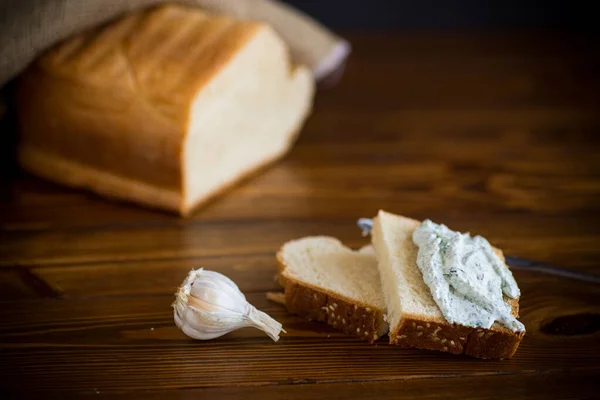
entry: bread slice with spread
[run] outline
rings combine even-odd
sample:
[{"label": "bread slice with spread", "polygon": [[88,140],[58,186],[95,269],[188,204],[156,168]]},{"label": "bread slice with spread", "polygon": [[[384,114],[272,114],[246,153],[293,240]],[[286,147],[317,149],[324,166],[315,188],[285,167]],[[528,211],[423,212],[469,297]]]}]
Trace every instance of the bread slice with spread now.
[{"label": "bread slice with spread", "polygon": [[285,297],[285,305],[288,311],[312,320],[324,322],[346,333],[371,342],[376,340],[387,332],[389,326],[385,320],[385,303],[381,289],[377,262],[371,245],[355,251],[345,246],[337,239],[325,236],[315,236],[302,238],[285,243],[276,255],[279,266],[278,279],[284,289]]},{"label": "bread slice with spread", "polygon": [[[448,321],[436,303],[417,263],[417,258],[419,249],[413,240],[413,233],[422,223],[418,221],[381,211],[373,221],[372,241],[378,261],[382,286],[387,308],[387,318],[390,325],[389,335],[391,344],[467,355],[481,358],[498,359],[510,358],[516,351],[526,330],[512,330],[496,321],[490,328],[468,326]],[[510,306],[512,316],[518,317],[518,297],[513,299],[505,297],[504,301]],[[500,250],[492,249],[504,263],[504,258]]]}]

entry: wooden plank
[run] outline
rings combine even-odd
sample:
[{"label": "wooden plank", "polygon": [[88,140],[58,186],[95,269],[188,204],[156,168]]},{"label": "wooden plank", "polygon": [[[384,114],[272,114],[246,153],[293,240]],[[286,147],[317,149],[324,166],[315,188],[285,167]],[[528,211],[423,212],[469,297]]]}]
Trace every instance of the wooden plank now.
[{"label": "wooden plank", "polygon": [[[352,82],[357,92],[352,93],[352,86],[342,85],[336,89],[337,100],[335,104],[328,98],[322,99],[328,107],[331,103],[333,109],[347,109],[378,110],[394,107],[447,107],[450,103],[457,107],[496,108],[535,105],[556,107],[578,105],[594,107],[593,97],[587,93],[590,88],[598,88],[598,78],[592,75],[591,68],[598,67],[598,62],[592,59],[584,60],[560,60],[558,54],[556,58],[534,58],[522,59],[495,57],[486,58],[444,59],[434,57],[414,58],[402,63],[391,63],[385,59],[380,62],[366,61],[355,63],[349,62],[345,72],[348,82]],[[380,73],[371,75],[363,71],[376,68]],[[583,81],[579,75],[586,75],[590,79]],[[438,69],[443,69],[445,74],[435,74]],[[494,96],[490,96],[490,91],[494,91]],[[365,103],[364,98],[372,100]],[[592,87],[585,87],[586,82]],[[419,79],[425,76],[429,79]],[[358,91],[361,95],[355,96]]]},{"label": "wooden plank", "polygon": [[[412,35],[402,38],[397,36],[389,40],[360,37],[353,43],[354,52],[364,56],[351,58],[346,68],[344,79],[336,89],[337,101],[328,102],[326,106],[371,108],[378,109],[395,104],[403,104],[429,106],[433,104],[464,104],[497,106],[501,104],[584,104],[593,105],[594,100],[589,89],[598,88],[599,80],[593,72],[598,65],[598,59],[587,49],[591,42],[577,38],[573,40],[562,38],[552,42],[539,39],[539,46],[530,49],[531,44],[515,38],[485,36],[484,38],[464,37],[450,35],[446,38],[420,37],[413,40]],[[398,55],[402,55],[402,61],[398,62]]]},{"label": "wooden plank", "polygon": [[[237,385],[264,385],[290,381],[307,382],[338,382],[350,380],[379,380],[487,374],[556,371],[579,368],[600,373],[600,342],[596,339],[600,329],[600,287],[554,279],[522,286],[521,319],[527,327],[527,333],[515,357],[504,361],[484,361],[461,356],[389,346],[384,338],[372,345],[344,335],[323,324],[309,322],[287,313],[283,307],[266,300],[264,293],[254,293],[247,296],[250,302],[282,322],[287,332],[278,343],[274,343],[261,332],[254,329],[236,331],[216,340],[203,342],[189,339],[173,325],[171,305],[174,296],[126,296],[53,301],[5,302],[0,337],[4,357],[0,362],[0,372],[8,383],[41,390],[89,390],[92,386],[104,390],[186,388]],[[116,376],[115,371],[127,371]]]},{"label": "wooden plank", "polygon": [[344,231],[347,235],[356,232],[359,239],[361,235],[353,220],[343,223],[323,221],[279,221],[275,222],[247,221],[249,222],[200,223],[188,224],[181,227],[156,225],[116,229],[112,228],[57,230],[38,232],[17,232],[4,235],[0,244],[1,265],[12,265],[74,263],[138,260],[159,260],[188,257],[227,255],[237,255],[274,253],[285,241],[306,235],[328,233],[335,236],[341,236]]},{"label": "wooden plank", "polygon": [[0,270],[0,300],[13,300],[44,297],[57,297],[57,294],[49,287],[47,283],[29,270],[25,268],[5,268]]},{"label": "wooden plank", "polygon": [[344,400],[378,400],[387,398],[402,399],[420,399],[424,400],[477,398],[493,400],[513,399],[544,400],[557,398],[564,399],[584,400],[597,398],[597,383],[598,373],[583,371],[562,371],[549,373],[499,374],[466,377],[451,375],[438,379],[425,378],[379,381],[351,381],[340,383],[323,383],[315,384],[304,381],[298,382],[290,381],[272,385],[252,387],[226,387],[179,390],[135,391],[105,391],[98,388],[92,388],[79,392],[39,392],[34,395],[18,393],[21,399],[36,398],[47,396],[65,396],[71,398],[102,398],[135,400],[140,399],[148,400],[159,399],[218,399],[222,400],[253,399],[265,400],[274,399],[301,400],[338,398],[343,393]]},{"label": "wooden plank", "polygon": [[[248,293],[276,291],[281,289],[274,279],[276,272],[276,262],[274,254],[264,255],[248,255],[236,257],[205,257],[155,261],[132,261],[78,265],[33,267],[28,274],[36,277],[49,288],[43,293],[55,293],[54,297],[69,298],[81,298],[107,296],[153,295],[172,295],[191,269],[200,267],[222,273],[235,281],[243,292]],[[582,283],[535,272],[518,269],[513,272],[524,293],[534,293],[540,285],[573,285]],[[12,300],[22,297],[14,293],[0,291],[0,300]],[[27,285],[26,281],[20,285]]]},{"label": "wooden plank", "polygon": [[[334,127],[349,117],[333,114],[330,128],[323,122],[323,134],[312,135],[328,142],[299,144],[287,159],[235,189],[195,214],[191,220],[214,221],[248,219],[302,218],[309,212],[320,218],[337,218],[341,215],[398,204],[396,208],[406,213],[441,210],[454,211],[526,211],[559,216],[566,212],[594,212],[597,203],[599,163],[596,158],[598,147],[591,134],[589,138],[574,135],[570,130],[564,134],[540,135],[526,133],[536,127],[510,128],[486,136],[462,134],[444,128],[441,133],[424,134],[421,119],[447,126],[436,114],[417,117],[413,125],[422,125],[416,132],[393,127],[411,120],[404,114],[376,119],[388,127],[380,129],[381,135],[402,133],[402,137],[389,141],[330,143],[333,137],[324,133],[340,131]],[[116,202],[28,177],[17,178],[7,189],[9,202],[0,203],[1,229],[7,231],[32,231],[68,227],[91,227],[165,224],[180,226],[186,222],[171,215]],[[466,111],[461,118],[449,110],[447,118],[460,118],[463,132],[471,130],[465,125],[478,117]],[[498,120],[515,121],[514,115],[500,115]],[[371,140],[377,139],[376,129],[369,131]],[[371,115],[363,118],[366,124],[373,125]],[[348,127],[340,127],[345,132],[357,121],[349,120]],[[561,160],[560,166],[553,160]]]},{"label": "wooden plank", "polygon": [[[153,261],[111,262],[88,265],[48,266],[31,269],[33,273],[45,282],[64,298],[79,298],[105,296],[157,295],[172,295],[192,268],[197,269],[201,267],[224,274],[236,282],[244,293],[280,290],[274,278],[276,273],[276,262],[274,254],[222,257],[203,257]],[[1,292],[0,299],[8,299]]]},{"label": "wooden plank", "polygon": [[[377,208],[373,208],[367,215],[368,210],[344,220],[295,220],[231,222],[214,223],[189,222],[181,226],[165,225],[136,226],[129,228],[116,228],[70,229],[35,232],[0,232],[0,266],[29,265],[45,265],[178,259],[194,257],[258,254],[274,254],[285,241],[308,235],[328,235],[337,237],[351,247],[357,247],[368,243],[368,239],[362,237],[355,223],[357,217],[375,214]],[[441,212],[423,214],[421,218],[429,218],[446,223],[454,229],[481,234],[508,253],[553,263],[582,268],[594,268],[597,264],[597,225],[587,217],[575,218],[569,220],[527,217],[520,214],[497,214],[493,216],[481,216],[459,213],[448,214],[448,210],[443,210],[443,216]],[[403,211],[394,207],[386,210],[393,212]]]}]

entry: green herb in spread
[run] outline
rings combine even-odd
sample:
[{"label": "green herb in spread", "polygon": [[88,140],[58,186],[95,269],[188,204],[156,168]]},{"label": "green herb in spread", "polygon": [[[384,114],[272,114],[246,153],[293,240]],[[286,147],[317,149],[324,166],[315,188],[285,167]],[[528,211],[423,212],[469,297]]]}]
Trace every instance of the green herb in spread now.
[{"label": "green herb in spread", "polygon": [[445,226],[436,224],[426,219],[413,233],[413,241],[418,247],[417,265],[422,272],[424,281],[429,288],[434,299],[448,322],[474,327],[489,328],[496,320],[513,331],[521,331],[525,329],[522,323],[512,316],[510,307],[504,300],[503,294],[511,299],[520,296],[520,291],[510,271],[492,248],[488,241],[480,236],[471,237],[468,233],[462,234],[451,230]]}]

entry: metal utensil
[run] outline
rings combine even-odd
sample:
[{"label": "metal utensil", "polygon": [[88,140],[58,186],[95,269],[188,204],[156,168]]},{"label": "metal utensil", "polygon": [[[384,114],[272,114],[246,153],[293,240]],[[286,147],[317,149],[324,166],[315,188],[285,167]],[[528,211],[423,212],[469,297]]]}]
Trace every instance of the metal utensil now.
[{"label": "metal utensil", "polygon": [[[535,272],[559,277],[587,282],[591,283],[600,284],[600,275],[596,274],[577,271],[531,260],[515,256],[505,256],[506,263],[513,269],[517,269]],[[368,218],[360,218],[357,222],[358,227],[362,230],[363,237],[367,235],[371,232],[373,224],[373,220]]]}]

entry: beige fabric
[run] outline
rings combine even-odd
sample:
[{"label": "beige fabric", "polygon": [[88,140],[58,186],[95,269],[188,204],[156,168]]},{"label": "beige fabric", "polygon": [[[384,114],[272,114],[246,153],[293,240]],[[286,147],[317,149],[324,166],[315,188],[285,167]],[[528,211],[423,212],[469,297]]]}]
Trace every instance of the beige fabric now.
[{"label": "beige fabric", "polygon": [[307,16],[292,8],[275,0],[181,0],[177,1],[155,0],[0,0],[0,87],[17,75],[34,59],[51,46],[75,33],[107,22],[129,11],[153,6],[163,3],[174,2],[198,6],[210,12],[230,15],[239,18],[266,22],[273,26],[290,48],[294,62],[307,65],[313,72],[316,79],[321,79],[337,69],[344,61],[350,50],[349,44]]}]

